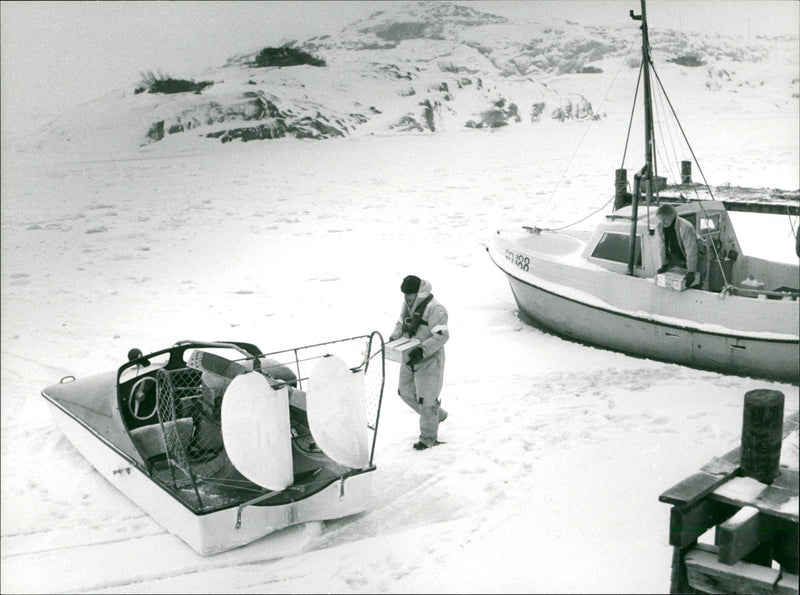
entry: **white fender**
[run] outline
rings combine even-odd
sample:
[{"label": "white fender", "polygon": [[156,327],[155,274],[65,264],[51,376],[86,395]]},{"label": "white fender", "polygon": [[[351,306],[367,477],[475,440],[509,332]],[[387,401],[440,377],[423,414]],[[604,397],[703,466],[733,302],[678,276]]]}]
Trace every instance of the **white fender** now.
[{"label": "white fender", "polygon": [[221,407],[221,428],[225,450],[233,464],[240,473],[255,483],[270,490],[277,491],[283,490],[293,483],[293,471],[288,391],[286,387],[275,391],[264,376],[257,372],[248,372],[235,377],[225,391]]},{"label": "white fender", "polygon": [[309,376],[306,399],[309,427],[318,447],[328,456],[339,464],[352,468],[364,468],[369,463],[369,453],[367,429],[366,400],[363,371],[353,373],[342,360],[334,355],[320,359]]}]

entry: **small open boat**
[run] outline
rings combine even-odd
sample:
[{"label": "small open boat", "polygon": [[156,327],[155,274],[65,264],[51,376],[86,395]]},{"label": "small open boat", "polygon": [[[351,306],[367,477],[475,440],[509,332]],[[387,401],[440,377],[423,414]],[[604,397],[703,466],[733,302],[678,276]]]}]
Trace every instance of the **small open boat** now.
[{"label": "small open boat", "polygon": [[264,354],[255,345],[238,342],[179,341],[172,346],[146,355],[134,348],[117,370],[78,379],[67,377],[41,391],[60,429],[105,478],[168,530],[204,556],[232,549],[294,524],[345,517],[362,511],[371,506],[373,461],[384,382],[384,344],[379,332],[368,335]]},{"label": "small open boat", "polygon": [[[706,369],[797,383],[800,379],[800,336],[799,321],[800,276],[798,265],[744,255],[727,211],[732,210],[799,215],[797,194],[781,201],[766,195],[752,200],[716,200],[708,187],[708,199],[686,199],[699,194],[688,176],[669,193],[665,180],[656,174],[650,79],[652,63],[648,38],[645,2],[641,0],[641,15],[630,16],[641,23],[645,116],[645,166],[635,174],[632,192],[627,192],[627,172],[618,169],[614,209],[593,233],[565,229],[557,231],[530,226],[514,232],[498,232],[487,249],[493,261],[505,273],[521,313],[543,328],[568,338],[631,354]],[[698,237],[698,283],[689,288],[663,281],[664,276],[656,276],[661,264],[658,236],[653,232],[656,218],[650,208],[665,203],[673,204],[678,216],[692,223]]]}]

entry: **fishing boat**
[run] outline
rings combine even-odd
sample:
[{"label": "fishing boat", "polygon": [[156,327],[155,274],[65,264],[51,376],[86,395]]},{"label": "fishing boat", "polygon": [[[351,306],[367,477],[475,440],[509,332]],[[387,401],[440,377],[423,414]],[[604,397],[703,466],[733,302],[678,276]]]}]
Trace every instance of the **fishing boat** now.
[{"label": "fishing boat", "polygon": [[373,462],[384,383],[384,342],[378,332],[372,334],[264,354],[253,343],[183,340],[147,355],[135,347],[118,369],[77,379],[70,375],[42,391],[58,426],[83,456],[112,484],[167,530],[204,556],[236,548],[294,524],[345,517],[366,510],[372,503]]},{"label": "fishing boat", "polygon": [[[593,232],[568,229],[551,230],[529,225],[517,231],[498,231],[486,251],[507,278],[522,317],[551,332],[573,340],[644,357],[727,373],[797,383],[800,379],[799,306],[800,275],[797,261],[783,262],[745,255],[733,227],[729,210],[798,216],[798,195],[771,196],[769,191],[731,193],[727,200],[719,200],[709,185],[702,196],[691,182],[691,161],[681,162],[681,181],[670,186],[656,171],[651,82],[652,59],[650,54],[645,1],[641,1],[641,15],[629,14],[641,23],[642,51],[640,78],[643,82],[645,147],[645,165],[635,174],[632,189],[628,186],[626,169],[617,170],[613,209]],[[685,272],[679,269],[658,275],[662,265],[653,209],[662,204],[671,204],[679,216],[693,225],[699,252],[696,282],[686,289]]]}]

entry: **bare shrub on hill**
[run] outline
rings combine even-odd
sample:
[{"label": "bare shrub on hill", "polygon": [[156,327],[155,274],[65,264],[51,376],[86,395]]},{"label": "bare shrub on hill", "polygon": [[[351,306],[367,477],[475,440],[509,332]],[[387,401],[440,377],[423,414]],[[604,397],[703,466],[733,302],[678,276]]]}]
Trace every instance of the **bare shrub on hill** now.
[{"label": "bare shrub on hill", "polygon": [[683,66],[692,67],[697,67],[702,66],[706,63],[699,55],[695,54],[685,54],[677,57],[667,59],[667,62],[675,63]]},{"label": "bare shrub on hill", "polygon": [[271,47],[266,47],[259,51],[255,58],[254,63],[255,67],[261,67],[276,66],[280,67],[287,66],[308,65],[320,67],[326,66],[326,62],[323,60],[314,56],[307,52],[298,48],[288,47],[284,46],[279,48]]},{"label": "bare shrub on hill", "polygon": [[143,92],[168,94],[192,92],[199,94],[205,88],[214,84],[210,81],[203,81],[197,82],[193,80],[178,79],[163,75],[160,71],[157,76],[149,71],[146,73],[141,73],[142,79],[138,86],[135,88],[134,93],[138,94]]}]

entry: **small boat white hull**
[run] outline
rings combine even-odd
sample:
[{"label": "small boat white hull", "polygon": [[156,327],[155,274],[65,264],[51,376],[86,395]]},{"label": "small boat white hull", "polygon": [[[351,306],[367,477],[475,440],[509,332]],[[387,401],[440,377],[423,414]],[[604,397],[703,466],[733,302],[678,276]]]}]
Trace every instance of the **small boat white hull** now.
[{"label": "small boat white hull", "polygon": [[372,476],[371,469],[338,479],[311,497],[283,504],[269,506],[253,505],[242,508],[240,520],[236,506],[201,514],[195,514],[154,481],[129,457],[51,399],[47,399],[55,421],[64,434],[83,456],[113,485],[169,532],[177,536],[202,555],[211,555],[247,544],[278,530],[300,523],[345,517],[363,511],[372,500]]}]

